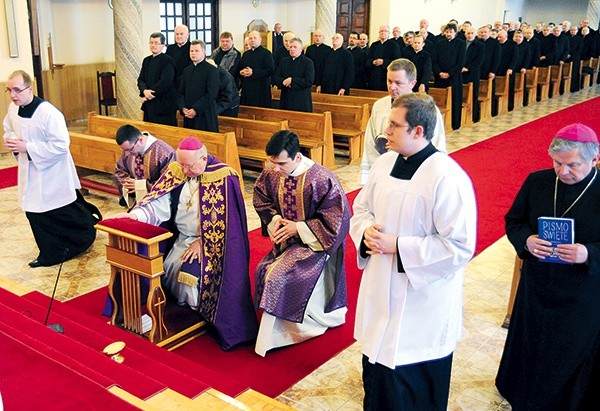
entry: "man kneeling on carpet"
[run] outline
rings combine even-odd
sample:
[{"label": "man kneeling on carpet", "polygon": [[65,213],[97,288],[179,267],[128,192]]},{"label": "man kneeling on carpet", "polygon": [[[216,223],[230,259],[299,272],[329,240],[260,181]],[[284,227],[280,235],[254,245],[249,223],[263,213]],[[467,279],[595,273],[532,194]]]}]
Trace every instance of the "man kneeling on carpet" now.
[{"label": "man kneeling on carpet", "polygon": [[263,258],[256,268],[255,287],[256,308],[264,310],[262,317],[255,350],[262,357],[271,349],[301,342],[322,334],[330,327],[335,327],[345,323],[346,307],[346,282],[344,264],[345,239],[349,229],[350,210],[344,191],[334,174],[301,154],[298,136],[289,130],[283,130],[274,134],[265,149],[272,165],[265,168],[258,178],[254,189],[253,204],[263,224],[267,226],[273,245],[272,251]]},{"label": "man kneeling on carpet", "polygon": [[180,143],[176,152],[177,162],[170,163],[167,170],[159,179],[148,194],[128,213],[118,214],[116,218],[126,217],[156,225],[167,222],[169,227],[176,235],[175,242],[165,258],[165,273],[163,285],[171,291],[181,305],[188,305],[201,314],[204,319],[213,325],[218,335],[221,348],[228,350],[240,344],[252,341],[256,338],[258,324],[251,297],[248,269],[249,263],[249,249],[245,208],[238,175],[233,169],[206,152],[206,147],[195,137],[186,137]]}]

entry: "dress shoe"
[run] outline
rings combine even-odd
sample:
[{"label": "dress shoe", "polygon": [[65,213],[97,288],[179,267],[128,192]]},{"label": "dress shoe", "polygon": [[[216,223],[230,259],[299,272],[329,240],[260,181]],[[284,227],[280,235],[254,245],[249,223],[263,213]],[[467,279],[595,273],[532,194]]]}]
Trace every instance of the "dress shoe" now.
[{"label": "dress shoe", "polygon": [[29,266],[33,268],[36,268],[42,266],[38,259],[32,260],[34,261],[29,262]]}]

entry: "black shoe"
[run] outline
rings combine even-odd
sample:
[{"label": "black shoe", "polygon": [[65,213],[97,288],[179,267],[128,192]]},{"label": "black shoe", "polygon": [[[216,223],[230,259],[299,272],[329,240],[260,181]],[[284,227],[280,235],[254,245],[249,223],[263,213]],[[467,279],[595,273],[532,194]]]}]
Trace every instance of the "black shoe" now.
[{"label": "black shoe", "polygon": [[42,266],[38,259],[34,259],[33,261],[29,262],[29,266],[32,268],[36,268]]}]

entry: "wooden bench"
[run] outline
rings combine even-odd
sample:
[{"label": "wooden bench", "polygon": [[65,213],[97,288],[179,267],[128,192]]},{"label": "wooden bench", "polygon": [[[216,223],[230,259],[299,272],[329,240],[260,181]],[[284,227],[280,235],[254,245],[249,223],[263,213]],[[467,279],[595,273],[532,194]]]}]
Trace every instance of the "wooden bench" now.
[{"label": "wooden bench", "polygon": [[539,71],[537,67],[533,69],[527,69],[526,71],[525,84],[524,105],[528,106],[536,102],[537,93],[538,77]]},{"label": "wooden bench", "polygon": [[355,88],[351,88],[350,92],[350,96],[367,97],[379,99],[383,97],[389,96],[389,93],[385,91],[375,90],[359,89]]},{"label": "wooden bench", "polygon": [[471,125],[473,124],[473,84],[474,83],[470,82],[462,85],[463,89],[462,103],[461,110],[461,127]]},{"label": "wooden bench", "polygon": [[446,132],[452,132],[452,117],[451,113],[452,103],[452,87],[442,88],[429,87],[428,93],[434,100],[436,105],[439,109],[442,115],[444,122],[444,127]]},{"label": "wooden bench", "polygon": [[238,152],[241,165],[247,168],[257,169],[261,169],[266,166],[267,158],[265,151],[265,147],[272,136],[276,131],[289,129],[287,120],[275,121],[266,121],[241,118],[224,117],[220,116],[218,120],[219,124],[219,130],[221,133],[234,132],[236,139]]},{"label": "wooden bench", "polygon": [[311,113],[247,106],[241,105],[239,112],[239,118],[247,118],[256,120],[271,121],[280,121],[287,120],[290,129],[299,135],[301,148],[307,151],[310,158],[314,161],[330,169],[335,169],[335,158],[331,114],[330,112],[320,113]]},{"label": "wooden bench", "polygon": [[176,148],[183,137],[192,136],[199,138],[206,145],[208,152],[216,157],[236,170],[241,177],[241,170],[235,135],[232,133],[217,133],[165,125],[135,120],[97,115],[94,111],[88,114],[88,134],[93,135],[110,138],[114,141],[116,133],[119,127],[125,124],[131,124],[141,131],[145,131],[158,138]]},{"label": "wooden bench", "polygon": [[548,99],[549,95],[550,81],[551,71],[549,67],[538,67],[538,74],[537,97],[537,101],[543,101]]},{"label": "wooden bench", "polygon": [[[337,104],[350,105],[357,105],[368,104],[369,108],[369,114],[370,116],[370,111],[373,105],[381,97],[375,97],[352,95],[346,96],[344,95],[340,96],[332,94],[328,94],[312,92],[312,102],[314,103],[318,102],[323,103]],[[279,89],[273,88],[272,91],[272,98],[275,100],[279,100],[281,91]],[[387,95],[387,93],[384,93],[383,96]]]},{"label": "wooden bench", "polygon": [[525,78],[526,74],[519,71],[519,72],[515,73],[514,101],[513,109],[523,108],[524,95],[525,91]]},{"label": "wooden bench", "polygon": [[495,94],[494,98],[498,100],[498,115],[504,114],[508,113],[508,104],[509,88],[510,74],[503,76],[496,76],[496,85]]},{"label": "wooden bench", "polygon": [[590,68],[591,66],[591,59],[583,59],[580,63],[580,75],[581,85],[580,83],[581,88],[589,87],[592,86],[591,80],[592,76],[592,74],[588,72],[584,72],[584,68]]},{"label": "wooden bench", "polygon": [[590,65],[593,71],[593,73],[590,80],[590,86],[597,84],[599,72],[600,70],[600,59],[598,58],[591,58]]},{"label": "wooden bench", "polygon": [[313,102],[313,112],[318,113],[330,112],[332,121],[332,130],[335,137],[340,137],[342,140],[334,139],[334,145],[348,149],[350,164],[360,160],[362,153],[364,135],[369,118],[369,108],[367,104],[357,105],[346,105],[316,102]]},{"label": "wooden bench", "polygon": [[573,62],[568,62],[563,65],[562,78],[562,85],[561,90],[562,88],[562,93],[560,94],[568,93],[570,92],[572,80],[573,70]]},{"label": "wooden bench", "polygon": [[488,119],[492,117],[491,114],[492,92],[493,90],[493,79],[489,78],[486,80],[481,80],[480,82],[479,95],[478,99],[480,104],[480,120]]},{"label": "wooden bench", "polygon": [[562,65],[551,65],[550,68],[551,73],[550,80],[550,93],[549,97],[553,98],[559,95],[560,84],[562,77]]}]

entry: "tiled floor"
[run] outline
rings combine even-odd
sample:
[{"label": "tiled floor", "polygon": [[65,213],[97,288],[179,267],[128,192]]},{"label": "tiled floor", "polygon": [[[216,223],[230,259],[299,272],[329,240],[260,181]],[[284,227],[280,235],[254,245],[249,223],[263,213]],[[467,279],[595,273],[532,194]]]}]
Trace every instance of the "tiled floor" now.
[{"label": "tiled floor", "polygon": [[[514,252],[505,237],[478,255],[467,267],[465,277],[464,336],[455,350],[449,410],[506,410],[511,408],[500,396],[494,386],[494,380],[506,333],[500,326],[505,316],[514,259]],[[362,410],[361,359],[360,348],[355,343],[282,394],[278,399],[300,410]],[[37,251],[27,221],[16,200],[16,188],[1,190],[0,201],[0,274],[0,286],[39,290],[48,295],[52,293],[57,267],[30,269],[26,263],[36,257]],[[568,106],[600,95],[600,85],[580,92],[563,96],[450,133],[447,137],[449,152],[454,151]],[[65,263],[57,291],[57,298],[63,301],[105,286],[108,281],[109,271],[105,261],[106,234],[98,232],[98,238],[93,247],[78,259]],[[337,157],[339,167],[335,172],[347,192],[358,187],[358,165],[348,165],[344,157]],[[94,193],[87,197],[109,216],[121,211],[114,197],[102,196]],[[246,203],[250,229],[257,228],[259,224],[248,194]],[[0,157],[0,169],[15,164],[12,156],[5,154]],[[246,192],[250,194],[255,175],[244,175]]]}]

